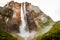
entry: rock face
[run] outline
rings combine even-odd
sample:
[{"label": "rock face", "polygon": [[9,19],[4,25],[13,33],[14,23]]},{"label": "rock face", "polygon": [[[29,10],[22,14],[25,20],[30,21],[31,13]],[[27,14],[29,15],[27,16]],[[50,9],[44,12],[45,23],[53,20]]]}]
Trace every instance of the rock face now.
[{"label": "rock face", "polygon": [[26,3],[28,2],[24,3],[26,4],[26,12],[27,20],[29,27],[28,27],[30,31],[32,30],[36,30],[41,27],[44,26],[46,26],[53,22],[53,20],[48,16],[42,12],[39,8],[40,7],[35,6],[30,3]]},{"label": "rock face", "polygon": [[[30,3],[25,2],[25,3],[17,3],[17,2],[12,1],[8,3],[3,7],[8,8],[13,10],[13,13],[12,13],[13,14],[11,19],[7,19],[6,27],[8,27],[6,28],[8,32],[9,31],[9,32],[19,32],[19,26],[21,22],[21,18],[23,18],[21,17],[21,5],[24,5],[25,6],[26,14],[25,15],[26,15],[26,20],[27,20],[26,22],[27,22],[28,25],[28,28],[30,32],[33,31],[33,30],[36,31],[39,28],[43,27],[43,26],[46,26],[53,22],[53,21],[51,18],[42,12],[39,8],[39,7],[35,6]],[[25,5],[24,4],[25,4]],[[24,8],[23,8],[24,9]],[[0,9],[1,10],[1,9]],[[25,12],[24,13],[25,13]],[[10,15],[10,14],[9,15]]]},{"label": "rock face", "polygon": [[13,14],[12,19],[8,21],[8,25],[6,25],[11,27],[8,28],[10,32],[11,31],[19,32],[19,26],[21,22],[21,3],[17,3],[17,2],[12,1],[10,2],[9,3],[5,5],[5,7],[10,8],[13,10]]},{"label": "rock face", "polygon": [[0,27],[1,25],[0,29],[5,30],[9,32],[19,32],[19,26],[21,22],[21,15],[20,17],[21,13],[21,3],[17,3],[17,2],[12,1],[10,2],[3,7],[0,7]]},{"label": "rock face", "polygon": [[21,20],[21,3],[17,3],[17,2],[12,1],[8,3],[8,5],[7,3],[5,7],[11,8],[13,11],[13,15],[12,19],[14,24],[18,24]]},{"label": "rock face", "polygon": [[7,30],[9,28],[5,25],[7,24],[7,19],[10,19],[8,20],[12,19],[13,11],[12,9],[4,7],[0,7],[0,30]]},{"label": "rock face", "polygon": [[36,25],[32,16],[31,12],[30,11],[27,15],[26,13],[27,21],[28,24],[30,26],[28,27],[30,31],[32,30],[36,30],[37,29],[37,25]]}]

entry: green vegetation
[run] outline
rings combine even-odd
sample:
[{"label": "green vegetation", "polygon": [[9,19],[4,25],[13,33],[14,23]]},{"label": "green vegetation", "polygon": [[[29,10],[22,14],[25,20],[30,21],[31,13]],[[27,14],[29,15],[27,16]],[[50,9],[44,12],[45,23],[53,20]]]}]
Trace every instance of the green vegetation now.
[{"label": "green vegetation", "polygon": [[60,21],[56,22],[50,30],[46,33],[41,36],[40,35],[34,38],[33,40],[60,40]]},{"label": "green vegetation", "polygon": [[1,30],[0,31],[0,40],[19,40],[15,37],[14,37],[5,31]]},{"label": "green vegetation", "polygon": [[44,23],[43,22],[41,26],[43,27],[48,25],[54,22],[49,16],[45,17],[47,18],[47,22]]}]

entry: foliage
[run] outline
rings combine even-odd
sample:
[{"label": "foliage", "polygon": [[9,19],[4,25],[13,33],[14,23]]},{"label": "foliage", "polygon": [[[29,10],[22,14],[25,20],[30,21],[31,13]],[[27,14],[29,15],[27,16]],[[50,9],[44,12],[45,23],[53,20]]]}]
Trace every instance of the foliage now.
[{"label": "foliage", "polygon": [[0,31],[0,40],[18,40],[16,39],[18,38],[14,37],[5,31],[1,30]]},{"label": "foliage", "polygon": [[56,22],[53,26],[48,32],[41,36],[40,35],[33,39],[34,40],[60,40],[60,21]]},{"label": "foliage", "polygon": [[54,22],[49,16],[45,17],[47,18],[47,22],[43,23],[42,24],[41,26],[43,27],[49,25],[49,24]]}]

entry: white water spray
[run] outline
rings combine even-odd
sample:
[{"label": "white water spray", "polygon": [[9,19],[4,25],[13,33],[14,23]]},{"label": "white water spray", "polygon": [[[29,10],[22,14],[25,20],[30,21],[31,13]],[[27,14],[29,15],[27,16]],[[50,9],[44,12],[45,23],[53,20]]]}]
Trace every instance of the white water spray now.
[{"label": "white water spray", "polygon": [[[26,35],[29,35],[29,33],[30,32],[26,31],[25,27],[26,29],[26,25],[25,14],[26,16],[25,6],[21,5],[21,25],[18,27],[20,27],[19,30],[20,28],[20,33],[17,35],[24,37],[24,38],[28,36]],[[25,4],[24,3],[24,5],[25,5]]]},{"label": "white water spray", "polygon": [[26,25],[25,16],[25,12],[23,11],[24,9],[23,10],[21,5],[21,20],[22,24],[20,26],[20,32],[21,36],[25,36],[24,35],[26,32],[25,27],[26,29]]},{"label": "white water spray", "polygon": [[20,26],[19,25],[20,29],[19,27],[20,31],[20,33],[16,34],[24,38],[26,39],[24,40],[29,40],[26,38],[33,37],[35,33],[33,30],[30,34],[28,30],[26,31],[25,27],[26,29],[27,26],[27,21],[25,20],[26,14],[25,2],[23,7],[23,5],[21,5],[21,22],[22,22]]}]

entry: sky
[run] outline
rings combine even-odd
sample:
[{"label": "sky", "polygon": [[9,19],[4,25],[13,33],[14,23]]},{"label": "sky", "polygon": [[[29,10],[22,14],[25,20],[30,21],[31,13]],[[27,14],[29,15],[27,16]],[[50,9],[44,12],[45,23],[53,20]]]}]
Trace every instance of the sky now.
[{"label": "sky", "polygon": [[[14,1],[19,3],[26,2],[32,3],[34,5],[39,7],[45,14],[49,16],[55,21],[59,21],[60,19],[60,0],[14,0]],[[0,0],[0,6],[2,6],[2,7],[10,1],[13,1],[11,0]]]}]

